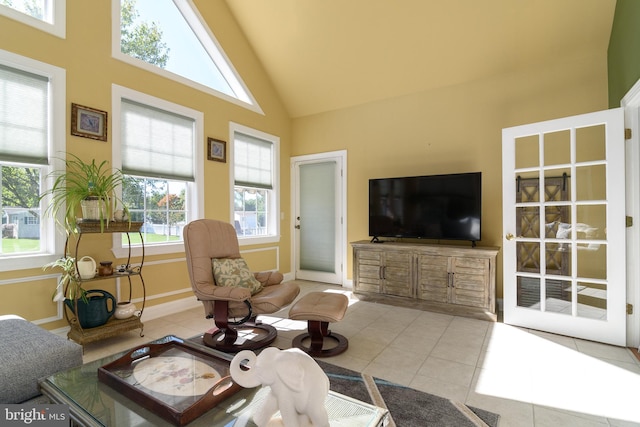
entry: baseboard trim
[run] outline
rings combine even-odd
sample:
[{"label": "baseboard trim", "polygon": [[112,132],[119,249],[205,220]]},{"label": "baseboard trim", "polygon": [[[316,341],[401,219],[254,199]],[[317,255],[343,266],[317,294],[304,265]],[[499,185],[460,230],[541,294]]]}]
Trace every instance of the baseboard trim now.
[{"label": "baseboard trim", "polygon": [[295,280],[295,276],[294,273],[290,272],[288,273],[284,273],[283,276],[284,277],[283,282]]},{"label": "baseboard trim", "polygon": [[[197,300],[195,296],[192,296],[145,308],[142,317],[142,321],[148,321],[163,317],[190,309],[199,307],[202,308],[202,303]],[[204,317],[204,310],[203,315]]]},{"label": "baseboard trim", "polygon": [[[152,320],[195,308],[202,307],[202,303],[197,300],[194,296],[189,297],[169,302],[148,307],[145,307],[141,320],[144,322]],[[67,338],[67,334],[70,329],[68,326],[49,331],[62,337]],[[204,310],[203,312],[203,318],[204,316]]]},{"label": "baseboard trim", "polygon": [[[194,308],[202,307],[202,303],[197,300],[195,296],[192,296],[156,305],[145,307],[144,311],[141,318],[142,322],[149,321]],[[50,331],[55,334],[66,338],[70,329],[68,326],[62,328],[54,329]],[[294,280],[294,273],[285,273],[283,281],[289,281]],[[136,302],[139,307],[140,303]]]}]

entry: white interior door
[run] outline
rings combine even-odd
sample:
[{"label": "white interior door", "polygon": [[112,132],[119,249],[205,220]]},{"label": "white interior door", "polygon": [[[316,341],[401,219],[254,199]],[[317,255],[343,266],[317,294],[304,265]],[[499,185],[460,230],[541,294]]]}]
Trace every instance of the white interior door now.
[{"label": "white interior door", "polygon": [[343,270],[345,251],[343,218],[344,204],[344,160],[345,152],[338,152],[292,158],[293,175],[294,221],[294,250],[296,278],[335,284],[344,284]]},{"label": "white interior door", "polygon": [[624,117],[622,108],[510,128],[503,131],[504,322],[509,324],[617,345],[625,346],[626,340],[625,194]]}]

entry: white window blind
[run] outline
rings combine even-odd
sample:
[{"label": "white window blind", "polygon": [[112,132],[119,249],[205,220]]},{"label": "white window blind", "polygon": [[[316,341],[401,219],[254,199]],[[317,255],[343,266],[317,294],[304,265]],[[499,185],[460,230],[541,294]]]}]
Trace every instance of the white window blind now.
[{"label": "white window blind", "polygon": [[48,164],[48,119],[49,97],[48,90],[49,82],[48,78],[23,71],[0,65],[0,155],[4,160],[23,163],[42,164]]},{"label": "white window blind", "polygon": [[273,175],[272,171],[273,163],[273,143],[259,138],[236,132],[234,136],[234,183],[238,186],[273,189]]},{"label": "white window blind", "polygon": [[131,175],[188,181],[195,181],[194,162],[194,150],[195,120],[173,113],[138,103],[127,99],[122,99],[122,118],[121,129],[122,153],[122,170],[126,175]]}]

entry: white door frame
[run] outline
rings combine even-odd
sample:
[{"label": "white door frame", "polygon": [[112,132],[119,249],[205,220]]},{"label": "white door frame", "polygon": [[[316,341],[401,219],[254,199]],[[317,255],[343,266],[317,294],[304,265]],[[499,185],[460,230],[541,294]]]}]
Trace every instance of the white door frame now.
[{"label": "white door frame", "polygon": [[296,207],[298,202],[297,197],[297,190],[299,184],[296,180],[296,175],[294,171],[295,164],[299,162],[312,161],[332,160],[338,157],[341,159],[342,169],[339,185],[341,194],[340,229],[341,238],[336,249],[341,263],[341,268],[339,276],[341,277],[341,286],[347,286],[347,281],[346,268],[347,264],[346,260],[347,252],[347,223],[346,219],[347,209],[347,150],[341,150],[337,151],[327,152],[292,157],[290,161],[291,191],[291,219],[290,223],[291,231],[291,264],[295,278],[297,261],[296,234],[295,225]]},{"label": "white door frame", "polygon": [[626,215],[633,219],[633,226],[627,229],[627,263],[627,303],[633,305],[633,313],[627,316],[627,346],[638,348],[640,344],[640,264],[638,260],[640,256],[640,116],[640,79],[635,84],[625,95],[621,101],[621,105],[624,109],[625,119],[625,127],[632,130],[631,139],[626,141]]},{"label": "white door frame", "polygon": [[[503,218],[504,250],[504,321],[514,325],[542,330],[617,345],[627,345],[628,337],[626,327],[628,320],[625,310],[627,284],[626,273],[628,266],[624,244],[626,233],[623,211],[625,203],[624,187],[615,184],[625,180],[623,165],[625,161],[624,132],[624,108],[594,112],[503,129]],[[543,158],[544,142],[538,144],[539,161],[529,168],[517,169],[515,161],[515,145],[517,137],[532,135],[537,136],[563,129],[576,129],[604,124],[606,133],[606,183],[606,200],[598,202],[606,205],[606,282],[606,319],[600,320],[585,316],[576,315],[576,294],[572,294],[572,316],[559,315],[552,310],[545,310],[543,298],[541,310],[532,310],[520,306],[517,299],[515,283],[511,283],[515,276],[522,277],[543,278],[542,287],[546,275],[544,249],[540,249],[540,269],[538,273],[516,272],[516,244],[520,241],[536,241],[534,237],[516,236],[515,211],[516,204],[514,182],[509,177],[519,170],[537,172],[540,167],[539,176],[545,176],[545,171],[570,166],[572,170],[571,175],[576,175],[573,168],[589,164],[580,162],[574,167],[575,153],[573,147],[571,161],[565,165],[545,164]],[[570,274],[573,287],[581,279],[575,267]],[[571,265],[577,266],[577,251],[571,251]],[[544,242],[545,237],[544,222],[540,221],[540,236]],[[578,238],[574,229],[570,238],[575,246]],[[572,223],[576,223],[577,210],[571,209]],[[572,205],[576,200],[576,186],[572,186]],[[571,130],[571,144],[575,144],[575,131]],[[539,207],[541,213],[545,203],[540,196]],[[544,287],[539,290],[544,297]]]}]

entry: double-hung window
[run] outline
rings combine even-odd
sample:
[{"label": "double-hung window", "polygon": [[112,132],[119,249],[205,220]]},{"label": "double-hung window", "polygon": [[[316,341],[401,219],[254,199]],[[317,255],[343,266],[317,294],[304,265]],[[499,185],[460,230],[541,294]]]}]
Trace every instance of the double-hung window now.
[{"label": "double-hung window", "polygon": [[0,50],[0,213],[2,225],[2,243],[0,247],[0,271],[38,267],[60,254],[64,244],[63,233],[56,233],[55,220],[46,213],[47,199],[40,201],[39,197],[51,183],[50,175],[65,163],[53,157],[64,150],[64,120],[65,73],[62,69]]},{"label": "double-hung window", "polygon": [[[202,171],[197,156],[202,150],[202,113],[121,87],[114,86],[114,99],[118,99],[119,119],[115,124],[120,140],[118,146],[119,162],[114,158],[114,164],[119,163],[125,176],[122,192],[122,200],[128,207],[131,220],[142,222],[142,231],[145,241],[145,249],[149,249],[150,253],[169,253],[183,250],[182,229],[190,221],[199,217],[202,204]],[[115,240],[115,246],[122,245],[122,241]]]},{"label": "double-hung window", "polygon": [[233,210],[232,216],[240,244],[275,242],[279,240],[279,190],[278,186],[279,166],[279,138],[238,124],[231,124],[232,154],[233,164],[231,181],[233,184],[231,205]]}]

